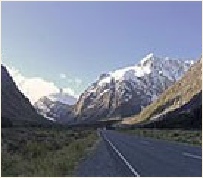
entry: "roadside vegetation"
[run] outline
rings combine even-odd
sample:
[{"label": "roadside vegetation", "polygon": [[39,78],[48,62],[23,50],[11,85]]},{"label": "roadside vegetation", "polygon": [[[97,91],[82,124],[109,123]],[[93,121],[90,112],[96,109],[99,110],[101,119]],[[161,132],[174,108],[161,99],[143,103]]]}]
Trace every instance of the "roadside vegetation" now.
[{"label": "roadside vegetation", "polygon": [[18,128],[2,128],[2,140],[1,144],[2,148],[1,171],[1,176],[35,176],[39,177],[44,176],[71,176],[73,173],[79,162],[93,145],[97,138],[96,131],[92,129],[81,129],[59,128],[40,128],[32,127],[24,128],[26,127]]},{"label": "roadside vegetation", "polygon": [[202,131],[200,130],[167,130],[149,129],[142,129],[138,128],[136,129],[128,130],[124,129],[120,130],[121,132],[135,135],[143,137],[151,137],[157,139],[169,140],[172,141],[184,143],[197,146],[201,146],[202,144]]}]

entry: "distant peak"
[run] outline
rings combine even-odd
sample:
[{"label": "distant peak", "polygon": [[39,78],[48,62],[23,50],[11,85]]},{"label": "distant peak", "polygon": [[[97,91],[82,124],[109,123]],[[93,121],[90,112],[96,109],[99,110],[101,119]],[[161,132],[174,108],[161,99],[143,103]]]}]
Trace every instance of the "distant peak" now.
[{"label": "distant peak", "polygon": [[101,80],[111,75],[107,73],[103,73],[99,76],[99,80]]},{"label": "distant peak", "polygon": [[147,61],[151,61],[150,60],[155,58],[155,57],[154,53],[149,53],[149,54],[145,56],[147,57],[144,57],[140,62],[143,66]]},{"label": "distant peak", "polygon": [[150,58],[155,56],[154,53],[150,53],[144,58]]}]

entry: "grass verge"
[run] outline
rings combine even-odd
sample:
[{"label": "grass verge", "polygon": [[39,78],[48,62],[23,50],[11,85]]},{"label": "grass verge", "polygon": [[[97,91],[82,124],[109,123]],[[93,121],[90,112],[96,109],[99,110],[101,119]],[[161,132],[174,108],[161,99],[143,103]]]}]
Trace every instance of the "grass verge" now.
[{"label": "grass verge", "polygon": [[200,130],[166,130],[148,129],[142,129],[126,130],[122,129],[124,130],[118,130],[123,133],[133,134],[138,136],[155,138],[156,139],[161,139],[165,140],[174,141],[182,143],[185,143],[190,145],[201,146],[202,144],[202,131]]},{"label": "grass verge", "polygon": [[2,129],[2,152],[1,175],[5,177],[10,176],[35,176],[39,177],[50,176],[72,176],[74,170],[83,156],[86,154],[86,150],[92,147],[97,137],[95,130],[75,130],[59,129],[25,128],[8,128],[6,129]]}]

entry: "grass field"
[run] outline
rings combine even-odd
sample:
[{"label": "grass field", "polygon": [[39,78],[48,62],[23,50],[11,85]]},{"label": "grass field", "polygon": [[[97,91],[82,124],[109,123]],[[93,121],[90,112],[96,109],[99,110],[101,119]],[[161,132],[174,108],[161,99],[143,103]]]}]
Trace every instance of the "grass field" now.
[{"label": "grass field", "polygon": [[71,176],[73,173],[79,162],[87,152],[88,149],[92,147],[97,137],[95,130],[70,130],[65,129],[35,128],[2,128],[2,149],[1,176],[39,176],[37,177],[46,176]]},{"label": "grass field", "polygon": [[138,128],[138,129],[129,130],[125,130],[125,129],[119,131],[130,134],[133,134],[139,136],[150,137],[154,138],[159,139],[169,140],[178,142],[185,143],[192,145],[201,146],[202,142],[202,131],[200,130],[192,131],[194,130],[166,130],[148,129],[142,129]]}]

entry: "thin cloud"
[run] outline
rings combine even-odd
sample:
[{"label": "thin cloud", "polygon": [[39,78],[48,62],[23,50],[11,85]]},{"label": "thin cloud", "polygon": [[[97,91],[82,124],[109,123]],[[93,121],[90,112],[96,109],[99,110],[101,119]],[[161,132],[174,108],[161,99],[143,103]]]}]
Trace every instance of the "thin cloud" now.
[{"label": "thin cloud", "polygon": [[77,95],[76,95],[75,91],[70,88],[63,88],[63,92],[75,97],[76,98],[80,97]]},{"label": "thin cloud", "polygon": [[59,75],[61,79],[65,79],[66,78],[66,74],[62,73]]},{"label": "thin cloud", "polygon": [[[52,82],[47,81],[42,78],[38,77],[31,77],[29,78],[22,75],[19,70],[15,69],[14,67],[10,67],[6,66],[10,74],[21,92],[29,99],[32,104],[33,104],[39,99],[44,96],[46,96],[50,94],[59,92],[59,88]],[[64,92],[75,97],[77,97],[73,89],[69,88],[65,88],[65,90],[63,89]]]},{"label": "thin cloud", "polygon": [[75,83],[79,85],[82,84],[82,80],[77,78],[73,81],[75,81]]},{"label": "thin cloud", "polygon": [[73,79],[67,79],[68,84],[69,83],[73,83]]}]

